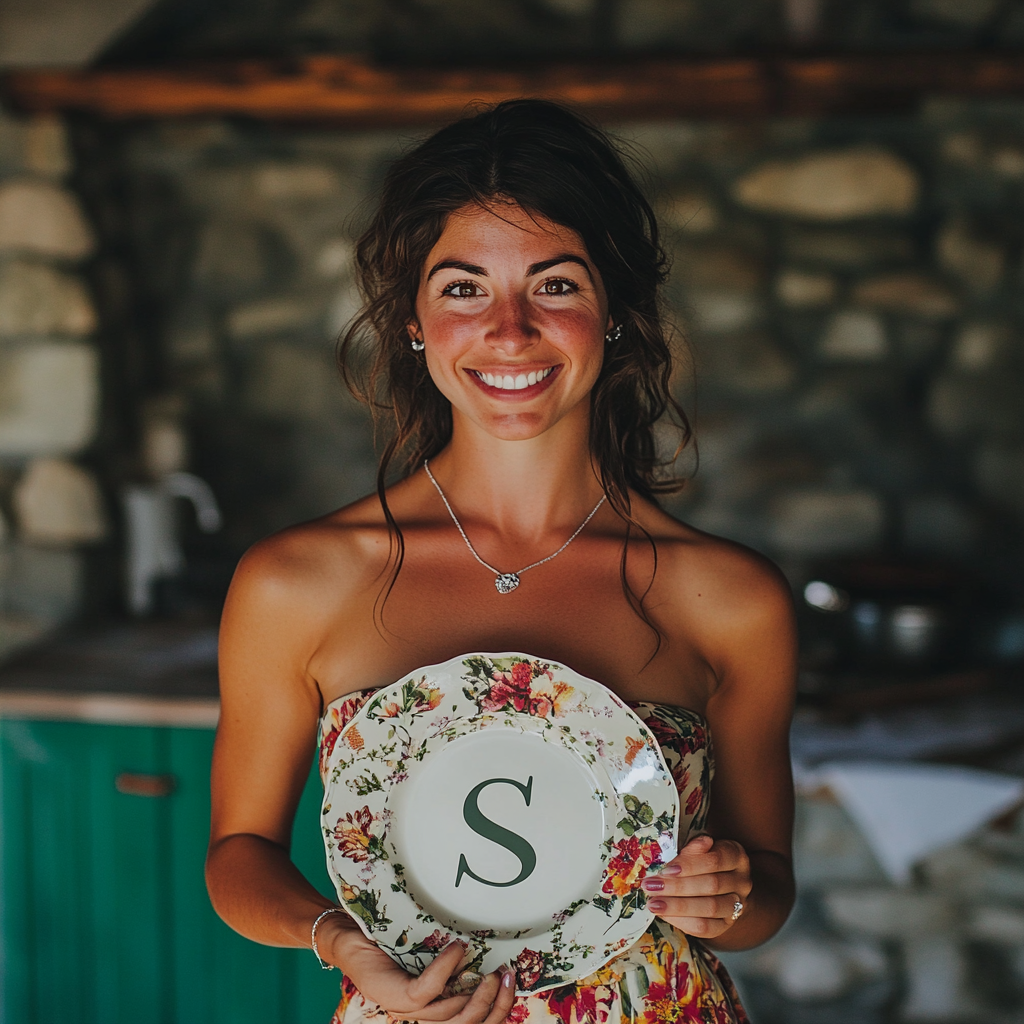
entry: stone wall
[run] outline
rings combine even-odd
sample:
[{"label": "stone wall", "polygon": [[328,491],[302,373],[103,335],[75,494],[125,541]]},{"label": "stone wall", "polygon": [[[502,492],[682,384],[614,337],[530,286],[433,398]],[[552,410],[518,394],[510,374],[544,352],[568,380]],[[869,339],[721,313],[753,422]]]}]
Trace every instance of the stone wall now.
[{"label": "stone wall", "polygon": [[[1024,105],[933,102],[912,118],[632,125],[620,129],[648,170],[674,261],[667,306],[693,352],[677,383],[697,426],[701,468],[673,509],[701,527],[739,539],[778,557],[797,579],[804,565],[821,556],[882,551],[961,559],[1012,585],[1019,576],[1024,498],[1024,421],[1018,396],[1024,364],[1021,245],[1024,234]],[[352,246],[388,160],[410,141],[411,133],[360,134],[280,129],[208,120],[119,130],[79,124],[80,183],[103,238],[98,279],[122,282],[103,289],[110,361],[137,369],[113,382],[122,411],[158,396],[177,402],[187,422],[194,470],[209,479],[227,509],[226,550],[235,553],[267,531],[325,511],[370,489],[374,462],[366,414],[346,396],[333,367],[335,337],[358,306],[350,264]],[[127,411],[118,430],[127,452],[140,428],[138,412]]]},{"label": "stone wall", "polygon": [[[1024,104],[933,101],[913,117],[630,125],[617,129],[645,167],[674,262],[666,306],[691,354],[682,360],[677,387],[698,428],[699,470],[671,509],[703,528],[737,538],[780,559],[795,580],[818,557],[875,552],[921,555],[967,562],[1019,592],[1024,512],[1023,305]],[[334,364],[335,337],[358,307],[350,254],[387,162],[415,137],[407,132],[354,133],[268,127],[217,120],[122,126],[75,122],[73,189],[67,133],[57,122],[4,119],[0,133],[0,504],[5,524],[3,598],[7,616],[67,617],[80,601],[83,551],[118,527],[118,488],[153,476],[170,443],[173,463],[207,478],[226,510],[226,529],[216,541],[189,540],[193,564],[203,563],[211,591],[221,590],[240,551],[267,532],[329,510],[371,489],[375,462],[368,417],[340,385]],[[106,562],[107,590],[117,590],[115,563]]]},{"label": "stone wall", "polygon": [[914,48],[1015,47],[1024,42],[1024,7],[1019,0],[606,0],[506,0],[488,5],[457,0],[260,0],[251,3],[194,5],[185,16],[180,4],[164,0],[107,50],[106,60],[133,63],[249,53],[359,52],[382,60],[424,62],[535,58],[556,55],[606,56],[609,52],[731,53],[812,43],[826,50]]},{"label": "stone wall", "polygon": [[84,548],[103,540],[108,532],[107,511],[91,464],[101,401],[98,351],[94,342],[99,320],[82,269],[95,250],[95,236],[76,196],[65,184],[73,166],[65,127],[54,119],[16,120],[0,115],[0,650],[78,612],[84,580]]}]

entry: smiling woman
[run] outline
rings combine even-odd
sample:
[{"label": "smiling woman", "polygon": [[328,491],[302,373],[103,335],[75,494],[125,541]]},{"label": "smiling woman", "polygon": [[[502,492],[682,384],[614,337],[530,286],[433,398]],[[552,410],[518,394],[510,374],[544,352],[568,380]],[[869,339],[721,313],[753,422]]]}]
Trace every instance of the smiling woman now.
[{"label": "smiling woman", "polygon": [[[685,444],[690,428],[669,390],[672,360],[657,302],[666,267],[654,215],[614,145],[601,132],[555,104],[524,100],[504,103],[441,130],[398,161],[385,181],[379,210],[356,251],[366,306],[341,345],[349,384],[369,402],[386,436],[375,495],[256,544],[239,565],[224,612],[220,650],[222,705],[213,776],[214,810],[207,874],[213,904],[232,927],[261,943],[308,946],[345,973],[336,1021],[394,1018],[462,1023],[711,1020],[724,1024],[746,1020],[727,975],[704,941],[729,950],[757,945],[778,930],[792,905],[792,792],[787,745],[795,669],[795,642],[788,588],[776,568],[747,549],[688,527],[659,509],[657,498],[680,487],[657,457],[653,430],[673,415]],[[654,917],[647,932],[589,976],[540,992],[539,952],[529,947],[467,991],[457,984],[465,950],[436,932],[416,947],[423,971],[415,978],[367,936],[385,919],[378,897],[360,882],[340,885],[339,897],[367,934],[298,875],[287,854],[291,823],[319,725],[321,766],[338,762],[337,748],[362,751],[365,738],[350,724],[374,691],[398,680],[447,729],[424,667],[458,658],[482,668],[488,714],[557,705],[533,687],[557,662],[605,684],[656,739],[679,794],[681,849],[654,873],[662,854],[637,837],[647,819],[637,817],[606,857],[611,874],[589,903],[603,914],[613,896]],[[528,651],[512,665],[483,651]],[[327,775],[326,814],[340,779]],[[490,781],[526,785],[501,775],[494,762]],[[349,835],[365,807],[349,813]]]}]

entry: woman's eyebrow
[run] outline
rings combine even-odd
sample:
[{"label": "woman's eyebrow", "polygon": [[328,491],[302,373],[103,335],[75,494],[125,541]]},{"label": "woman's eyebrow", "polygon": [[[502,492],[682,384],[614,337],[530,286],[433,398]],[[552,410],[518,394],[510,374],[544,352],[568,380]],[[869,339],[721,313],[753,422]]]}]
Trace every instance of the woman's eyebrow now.
[{"label": "woman's eyebrow", "polygon": [[550,259],[533,264],[528,268],[527,276],[532,276],[543,272],[555,266],[565,263],[571,263],[576,264],[583,268],[587,274],[588,278],[593,279],[589,266],[584,259],[576,255],[569,253],[562,253]]},{"label": "woman's eyebrow", "polygon": [[443,260],[434,265],[429,272],[427,278],[428,281],[439,271],[447,269],[454,269],[478,276],[488,277],[486,270],[482,267],[457,260]]}]

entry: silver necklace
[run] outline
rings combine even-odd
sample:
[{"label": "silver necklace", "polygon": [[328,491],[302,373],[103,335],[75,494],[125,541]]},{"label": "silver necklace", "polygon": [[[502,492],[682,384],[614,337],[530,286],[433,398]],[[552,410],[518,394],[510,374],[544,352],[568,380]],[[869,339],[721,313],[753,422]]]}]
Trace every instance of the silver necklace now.
[{"label": "silver necklace", "polygon": [[470,552],[477,561],[495,575],[495,588],[499,594],[508,594],[519,586],[522,573],[552,560],[564,551],[576,538],[597,512],[606,499],[606,494],[602,497],[566,542],[552,554],[513,573],[503,573],[482,559],[473,546],[441,488],[429,468],[429,460],[424,460],[424,470],[437,491],[454,523]]}]

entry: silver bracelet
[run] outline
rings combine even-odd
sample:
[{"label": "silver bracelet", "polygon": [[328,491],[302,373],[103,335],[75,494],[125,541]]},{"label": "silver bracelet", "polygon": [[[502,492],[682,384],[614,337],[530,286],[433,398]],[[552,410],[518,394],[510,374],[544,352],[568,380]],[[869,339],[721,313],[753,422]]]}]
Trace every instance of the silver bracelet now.
[{"label": "silver bracelet", "polygon": [[335,913],[346,913],[345,908],[334,906],[326,909],[320,913],[313,923],[311,931],[311,947],[322,969],[327,970],[331,970],[335,969],[335,965],[327,963],[323,960],[319,953],[317,943],[317,933],[318,927],[323,920],[328,916]]}]

